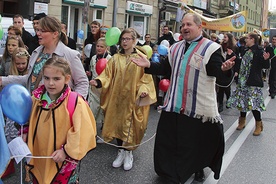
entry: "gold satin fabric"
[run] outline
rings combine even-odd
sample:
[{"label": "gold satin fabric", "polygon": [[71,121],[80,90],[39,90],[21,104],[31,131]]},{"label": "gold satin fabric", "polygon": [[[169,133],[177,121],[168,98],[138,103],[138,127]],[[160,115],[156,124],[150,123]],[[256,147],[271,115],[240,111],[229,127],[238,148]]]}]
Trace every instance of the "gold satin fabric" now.
[{"label": "gold satin fabric", "polygon": [[[144,68],[139,67],[131,61],[131,58],[139,57],[137,53],[133,53],[129,55],[119,53],[116,54],[109,60],[105,69],[96,79],[100,80],[102,84],[102,90],[100,102],[105,115],[102,136],[105,141],[109,142],[116,138],[120,139],[124,142],[123,145],[129,150],[133,150],[137,148],[135,145],[140,143],[147,127],[150,104],[156,103],[156,95],[154,83],[151,74],[144,74]],[[144,98],[140,98],[141,92],[147,92],[148,96]],[[129,146],[134,146],[136,147],[127,147]]]}]

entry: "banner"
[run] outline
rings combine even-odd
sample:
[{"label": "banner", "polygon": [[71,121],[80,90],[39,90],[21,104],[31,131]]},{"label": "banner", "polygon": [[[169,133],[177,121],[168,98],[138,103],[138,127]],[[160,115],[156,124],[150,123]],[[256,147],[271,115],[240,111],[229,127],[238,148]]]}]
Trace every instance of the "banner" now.
[{"label": "banner", "polygon": [[266,28],[263,28],[262,31],[262,37],[265,38],[269,38],[270,34],[270,30]]},{"label": "banner", "polygon": [[247,13],[246,11],[242,11],[238,13],[222,18],[215,19],[213,18],[206,17],[193,10],[186,5],[182,3],[182,4],[186,10],[187,9],[191,12],[196,14],[201,17],[202,21],[202,26],[207,29],[221,31],[225,31],[242,32],[246,32],[246,28],[247,20],[246,22]]}]

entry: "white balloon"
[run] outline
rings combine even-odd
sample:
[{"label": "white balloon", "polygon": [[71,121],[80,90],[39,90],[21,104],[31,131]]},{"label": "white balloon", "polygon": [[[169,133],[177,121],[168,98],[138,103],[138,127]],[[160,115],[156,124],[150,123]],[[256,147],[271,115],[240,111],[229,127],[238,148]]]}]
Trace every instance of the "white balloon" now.
[{"label": "white balloon", "polygon": [[180,33],[175,33],[173,36],[173,37],[175,41],[179,41],[179,39]]},{"label": "white balloon", "polygon": [[87,44],[84,48],[84,53],[87,58],[91,57],[90,56],[90,53],[92,48],[92,44]]},{"label": "white balloon", "polygon": [[168,40],[164,40],[159,44],[161,45],[165,45],[163,46],[169,47],[170,46],[170,42],[169,44]]}]

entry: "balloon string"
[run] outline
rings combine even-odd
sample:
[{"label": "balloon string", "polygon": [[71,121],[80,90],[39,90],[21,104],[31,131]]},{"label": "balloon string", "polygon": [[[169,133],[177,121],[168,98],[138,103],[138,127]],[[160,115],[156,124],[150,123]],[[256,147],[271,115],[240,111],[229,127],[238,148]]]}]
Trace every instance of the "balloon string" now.
[{"label": "balloon string", "polygon": [[[21,180],[21,184],[23,183],[23,170],[22,166],[23,168],[22,159],[20,162],[20,166]],[[23,126],[21,123],[21,128],[20,132],[21,130],[21,136],[20,134],[22,140],[23,138]]]},{"label": "balloon string", "polygon": [[139,144],[137,144],[133,146],[120,146],[107,142],[104,141],[101,137],[97,136],[98,140],[99,139],[104,143],[108,145],[113,146],[119,148],[134,148],[142,145],[148,142],[156,136],[156,133],[155,133],[151,136],[153,137],[151,137],[147,140]]},{"label": "balloon string", "polygon": [[[48,159],[49,158],[54,158],[51,156],[35,156],[21,155],[15,155],[10,158],[13,158],[21,157],[30,158],[34,158],[35,159],[40,158],[44,158]],[[66,159],[65,158],[66,161],[76,164],[79,164],[77,162]]]},{"label": "balloon string", "polygon": [[232,85],[233,82],[235,78],[235,75],[234,75],[231,80],[231,81],[228,85],[224,86],[225,85],[220,85],[217,83],[215,84],[219,87],[221,87],[226,88]]}]

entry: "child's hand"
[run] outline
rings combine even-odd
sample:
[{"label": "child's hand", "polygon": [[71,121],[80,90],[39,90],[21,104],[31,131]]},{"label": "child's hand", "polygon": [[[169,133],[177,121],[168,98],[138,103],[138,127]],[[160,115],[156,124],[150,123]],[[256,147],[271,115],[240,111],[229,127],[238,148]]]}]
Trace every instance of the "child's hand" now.
[{"label": "child's hand", "polygon": [[86,74],[89,78],[92,74],[91,71],[86,71]]},{"label": "child's hand", "polygon": [[23,141],[26,142],[27,140],[27,133],[24,133],[22,136]]},{"label": "child's hand", "polygon": [[63,149],[59,149],[59,150],[54,151],[52,155],[53,159],[56,163],[61,162],[63,162],[65,160],[66,156],[66,155]]},{"label": "child's hand", "polygon": [[97,80],[91,80],[89,81],[90,85],[95,86],[97,86],[98,85],[96,81]]},{"label": "child's hand", "polygon": [[142,92],[140,96],[142,98],[146,97],[147,95],[148,97],[148,93],[144,92]]}]

